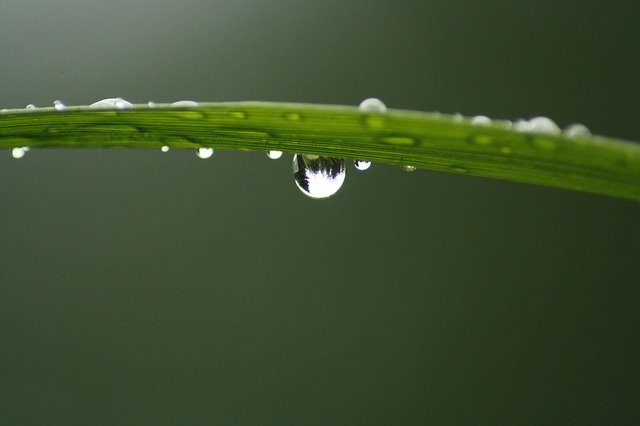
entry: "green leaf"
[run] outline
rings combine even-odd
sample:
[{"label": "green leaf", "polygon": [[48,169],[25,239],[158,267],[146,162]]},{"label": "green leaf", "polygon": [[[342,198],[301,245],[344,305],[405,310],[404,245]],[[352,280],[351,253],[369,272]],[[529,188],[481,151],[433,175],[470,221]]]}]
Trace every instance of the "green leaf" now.
[{"label": "green leaf", "polygon": [[174,148],[212,147],[218,149],[280,151],[369,160],[375,162],[473,175],[582,191],[636,200],[640,200],[640,144],[603,137],[569,137],[559,134],[524,132],[516,130],[509,121],[497,121],[482,125],[473,123],[470,119],[431,113],[397,110],[389,110],[383,113],[362,113],[357,107],[283,103],[240,102],[236,103],[202,103],[195,107],[177,107],[166,104],[139,105],[126,109],[96,109],[88,107],[69,107],[61,111],[50,108],[4,110],[0,115],[0,148],[27,147],[36,148],[159,148],[164,145]]}]

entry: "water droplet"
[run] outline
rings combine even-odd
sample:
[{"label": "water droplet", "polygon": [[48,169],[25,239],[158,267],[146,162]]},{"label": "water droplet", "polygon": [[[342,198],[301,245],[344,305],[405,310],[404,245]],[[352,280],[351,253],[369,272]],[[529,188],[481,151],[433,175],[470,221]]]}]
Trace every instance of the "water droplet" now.
[{"label": "water droplet", "polygon": [[183,100],[181,101],[177,101],[172,103],[171,106],[174,107],[196,107],[200,105],[197,102],[188,100]]},{"label": "water droplet", "polygon": [[487,126],[492,124],[492,120],[488,116],[479,115],[472,118],[471,123],[475,125],[483,126]]},{"label": "water droplet", "polygon": [[156,103],[152,101],[149,101],[148,103],[148,107],[151,108],[152,108],[156,107]]},{"label": "water droplet", "polygon": [[527,120],[519,119],[513,124],[514,131],[515,130],[521,132],[529,132],[531,127],[529,122]]},{"label": "water droplet", "polygon": [[293,158],[293,165],[294,179],[297,186],[305,195],[317,199],[330,197],[338,191],[344,182],[346,175],[346,163],[345,159],[313,155],[295,154]]},{"label": "water droplet", "polygon": [[9,109],[3,108],[4,109],[0,109],[0,113],[5,113],[9,111]]},{"label": "water droplet", "polygon": [[54,105],[54,109],[58,111],[63,111],[67,108],[66,107],[61,101],[57,100],[56,99],[53,103]]},{"label": "water droplet", "polygon": [[17,147],[13,148],[11,153],[13,158],[15,159],[19,159],[24,157],[25,155],[30,149],[29,147]]},{"label": "water droplet", "polygon": [[90,108],[101,109],[123,109],[133,107],[133,104],[121,98],[117,97],[118,98],[106,98],[89,105]]},{"label": "water droplet", "polygon": [[358,109],[362,112],[371,113],[383,113],[387,111],[386,105],[380,100],[376,98],[368,98],[361,102]]},{"label": "water droplet", "polygon": [[460,113],[456,113],[451,116],[451,118],[456,122],[460,122],[464,120],[464,116]]},{"label": "water droplet", "polygon": [[31,104],[29,104],[24,108],[29,109],[34,109],[36,108],[35,105]]},{"label": "water droplet", "polygon": [[275,160],[281,158],[283,154],[282,151],[271,150],[273,151],[267,151],[267,157]]},{"label": "water droplet", "polygon": [[371,162],[370,161],[362,160],[354,160],[354,165],[357,170],[364,171],[370,168],[371,164]]},{"label": "water droplet", "polygon": [[214,149],[212,148],[206,148],[202,147],[197,150],[196,154],[199,158],[204,159],[208,159],[212,157],[214,153]]},{"label": "water droplet", "polygon": [[417,168],[416,166],[412,165],[403,165],[402,168],[404,171],[411,172],[415,171]]},{"label": "water droplet", "polygon": [[161,147],[161,151],[164,153],[168,152],[170,150],[169,146],[165,146],[167,145]]},{"label": "water droplet", "polygon": [[559,134],[561,131],[560,129],[554,121],[546,117],[535,117],[529,120],[529,131],[535,133]]},{"label": "water droplet", "polygon": [[566,128],[563,132],[565,136],[572,138],[584,137],[588,137],[592,136],[590,131],[585,125],[581,124],[572,124]]}]

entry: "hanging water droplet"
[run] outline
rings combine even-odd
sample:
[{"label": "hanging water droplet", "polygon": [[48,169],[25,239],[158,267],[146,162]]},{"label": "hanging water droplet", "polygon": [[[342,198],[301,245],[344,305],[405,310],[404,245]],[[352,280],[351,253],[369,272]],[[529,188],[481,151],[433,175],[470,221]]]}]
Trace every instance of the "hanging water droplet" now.
[{"label": "hanging water droplet", "polygon": [[24,157],[25,155],[30,149],[29,147],[17,147],[13,148],[11,153],[13,158],[15,159],[19,159]]},{"label": "hanging water droplet", "polygon": [[212,148],[208,148],[201,147],[196,151],[196,155],[200,158],[203,159],[208,159],[212,157],[214,153],[214,149]]},{"label": "hanging water droplet", "polygon": [[66,109],[66,107],[61,101],[57,100],[56,99],[53,103],[54,105],[54,109],[58,111],[62,111]]},{"label": "hanging water droplet", "polygon": [[354,160],[354,165],[357,170],[364,171],[370,168],[371,164],[371,162],[370,161],[362,160],[356,160],[358,159]]},{"label": "hanging water droplet", "polygon": [[475,125],[483,126],[487,126],[492,124],[492,120],[488,116],[479,115],[472,118],[471,123]]},{"label": "hanging water droplet", "polygon": [[169,146],[165,146],[167,145],[161,147],[161,151],[164,153],[168,152],[170,150]]},{"label": "hanging water droplet", "polygon": [[117,97],[118,98],[106,98],[89,105],[90,108],[101,109],[123,109],[133,107],[133,104],[121,98]]},{"label": "hanging water droplet", "polygon": [[402,168],[402,170],[409,172],[412,172],[416,170],[417,168],[416,166],[412,165],[403,165]]},{"label": "hanging water droplet", "polygon": [[295,154],[293,158],[293,168],[294,180],[298,188],[307,196],[318,199],[332,196],[339,190],[344,182],[346,175],[346,160],[341,158],[325,157],[315,155]]},{"label": "hanging water droplet", "polygon": [[572,138],[584,137],[588,137],[592,136],[590,131],[585,125],[581,124],[572,124],[566,128],[563,132],[565,136]]},{"label": "hanging water droplet", "polygon": [[383,113],[387,111],[386,105],[380,100],[376,98],[368,98],[361,102],[358,108],[361,112],[372,113]]},{"label": "hanging water droplet", "polygon": [[29,104],[24,108],[29,109],[34,109],[36,108],[35,105],[31,104]]},{"label": "hanging water droplet", "polygon": [[275,160],[281,158],[283,154],[282,151],[271,150],[273,151],[267,151],[267,157]]},{"label": "hanging water droplet", "polygon": [[177,101],[172,103],[171,106],[174,107],[196,107],[200,105],[197,102],[188,100],[183,100],[181,101]]},{"label": "hanging water droplet", "polygon": [[529,123],[529,131],[535,133],[559,134],[561,131],[557,124],[552,120],[546,117],[541,116],[532,118],[528,121]]}]

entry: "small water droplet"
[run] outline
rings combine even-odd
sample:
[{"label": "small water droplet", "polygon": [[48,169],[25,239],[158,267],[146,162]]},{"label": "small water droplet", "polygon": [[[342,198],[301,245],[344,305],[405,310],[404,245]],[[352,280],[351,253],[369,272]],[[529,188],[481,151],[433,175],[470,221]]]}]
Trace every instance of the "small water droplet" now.
[{"label": "small water droplet", "polygon": [[200,105],[197,102],[188,100],[183,100],[181,101],[177,101],[172,103],[171,106],[174,107],[196,107]]},{"label": "small water droplet", "polygon": [[133,107],[133,104],[121,98],[117,97],[118,98],[106,98],[89,105],[90,108],[99,109],[123,109]]},{"label": "small water droplet", "polygon": [[148,103],[148,107],[151,108],[152,108],[156,107],[156,103],[152,101],[149,101]]},{"label": "small water droplet", "polygon": [[25,155],[30,149],[29,147],[17,147],[13,148],[11,153],[13,158],[15,159],[19,159],[24,157]]},{"label": "small water droplet", "polygon": [[29,109],[34,109],[36,108],[35,105],[31,104],[29,104],[24,108]]},{"label": "small water droplet", "polygon": [[357,170],[364,171],[370,168],[371,164],[371,162],[370,161],[362,160],[354,160],[354,165]]},{"label": "small water droplet", "polygon": [[56,99],[53,103],[54,105],[54,109],[58,111],[63,111],[67,108],[66,107],[61,101],[57,100]]},{"label": "small water droplet", "polygon": [[165,146],[167,145],[161,147],[161,151],[164,153],[168,152],[170,150],[169,146]]},{"label": "small water droplet", "polygon": [[480,126],[487,126],[492,124],[492,120],[489,117],[481,115],[477,115],[479,116],[474,116],[471,121],[472,124]]},{"label": "small water droplet", "polygon": [[464,120],[464,116],[460,113],[456,113],[451,116],[451,118],[456,122],[460,122]]},{"label": "small water droplet", "polygon": [[346,175],[346,163],[345,159],[313,155],[295,154],[293,158],[293,169],[294,179],[297,186],[303,193],[309,197],[318,199],[332,196],[339,190],[344,182]]},{"label": "small water droplet", "polygon": [[372,113],[383,113],[387,111],[386,105],[379,99],[375,98],[368,98],[361,102],[358,108],[361,112]]},{"label": "small water droplet", "polygon": [[527,120],[519,119],[512,124],[514,125],[513,126],[514,130],[521,132],[529,132],[531,127],[529,122]]},{"label": "small water droplet", "polygon": [[581,124],[572,124],[566,128],[563,132],[565,136],[572,138],[584,137],[588,137],[592,136],[590,131],[585,125]]},{"label": "small water droplet", "polygon": [[283,154],[282,151],[271,150],[273,151],[267,151],[267,157],[275,160],[281,158]]},{"label": "small water droplet", "polygon": [[415,171],[417,168],[416,166],[412,165],[403,165],[402,168],[404,171],[411,172]]},{"label": "small water droplet", "polygon": [[535,133],[560,134],[561,130],[555,122],[549,118],[540,116],[532,118],[528,121],[529,123],[529,131]]},{"label": "small water droplet", "polygon": [[201,147],[196,151],[196,155],[200,158],[203,159],[208,159],[212,157],[214,153],[214,149],[212,148],[208,148]]}]

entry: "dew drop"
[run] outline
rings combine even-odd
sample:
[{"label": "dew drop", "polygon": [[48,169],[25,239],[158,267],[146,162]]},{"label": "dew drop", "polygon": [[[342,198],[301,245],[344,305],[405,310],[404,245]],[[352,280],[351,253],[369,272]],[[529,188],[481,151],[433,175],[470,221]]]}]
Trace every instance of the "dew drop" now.
[{"label": "dew drop", "polygon": [[11,153],[13,158],[15,159],[19,159],[24,157],[25,155],[30,149],[29,147],[17,147],[13,148]]},{"label": "dew drop", "polygon": [[561,131],[557,124],[552,120],[546,117],[534,117],[528,121],[529,125],[529,131],[535,133],[559,134]]},{"label": "dew drop", "polygon": [[164,153],[168,152],[170,150],[169,146],[165,146],[167,145],[161,147],[161,151]]},{"label": "dew drop", "polygon": [[58,111],[63,111],[67,108],[66,107],[61,101],[57,100],[56,99],[53,103],[54,105],[54,109]]},{"label": "dew drop", "polygon": [[376,98],[368,98],[361,102],[358,108],[361,112],[372,113],[383,113],[387,111],[386,105],[380,100]]},{"label": "dew drop", "polygon": [[529,121],[521,119],[520,119],[514,122],[513,125],[514,130],[521,132],[529,132],[531,127]]},{"label": "dew drop", "polygon": [[313,155],[295,154],[293,158],[293,168],[294,180],[297,186],[306,196],[317,199],[326,198],[332,196],[340,189],[344,182],[346,175],[346,163],[345,159]]},{"label": "dew drop", "polygon": [[409,172],[412,172],[416,170],[417,168],[416,166],[412,165],[403,165],[402,168],[402,170]]},{"label": "dew drop", "polygon": [[181,101],[177,101],[172,103],[171,106],[174,107],[196,107],[200,105],[197,102],[188,100],[183,100]]},{"label": "dew drop", "polygon": [[24,108],[29,109],[34,109],[36,108],[35,105],[31,104],[29,104]]},{"label": "dew drop", "polygon": [[129,108],[133,107],[133,104],[119,97],[115,98],[106,98],[89,105],[90,108],[99,109],[122,109]]},{"label": "dew drop", "polygon": [[481,115],[479,115],[472,118],[471,123],[475,125],[482,126],[487,126],[492,124],[492,120],[489,117]]},{"label": "dew drop", "polygon": [[203,159],[208,159],[212,157],[214,153],[214,149],[212,148],[208,148],[201,147],[196,151],[196,155],[200,158]]},{"label": "dew drop", "polygon": [[581,124],[571,124],[563,131],[564,135],[570,138],[587,137],[593,136],[590,131],[585,125]]},{"label": "dew drop", "polygon": [[459,112],[454,114],[450,117],[456,122],[462,122],[464,120],[464,116],[460,113]]},{"label": "dew drop", "polygon": [[149,108],[153,108],[156,107],[156,103],[152,101],[150,101],[147,103]]},{"label": "dew drop", "polygon": [[356,160],[358,159],[354,160],[354,165],[357,170],[364,171],[370,168],[371,164],[371,162],[370,161],[362,160]]},{"label": "dew drop", "polygon": [[282,151],[271,150],[273,151],[267,151],[267,157],[274,160],[279,159],[281,158],[283,154]]}]

